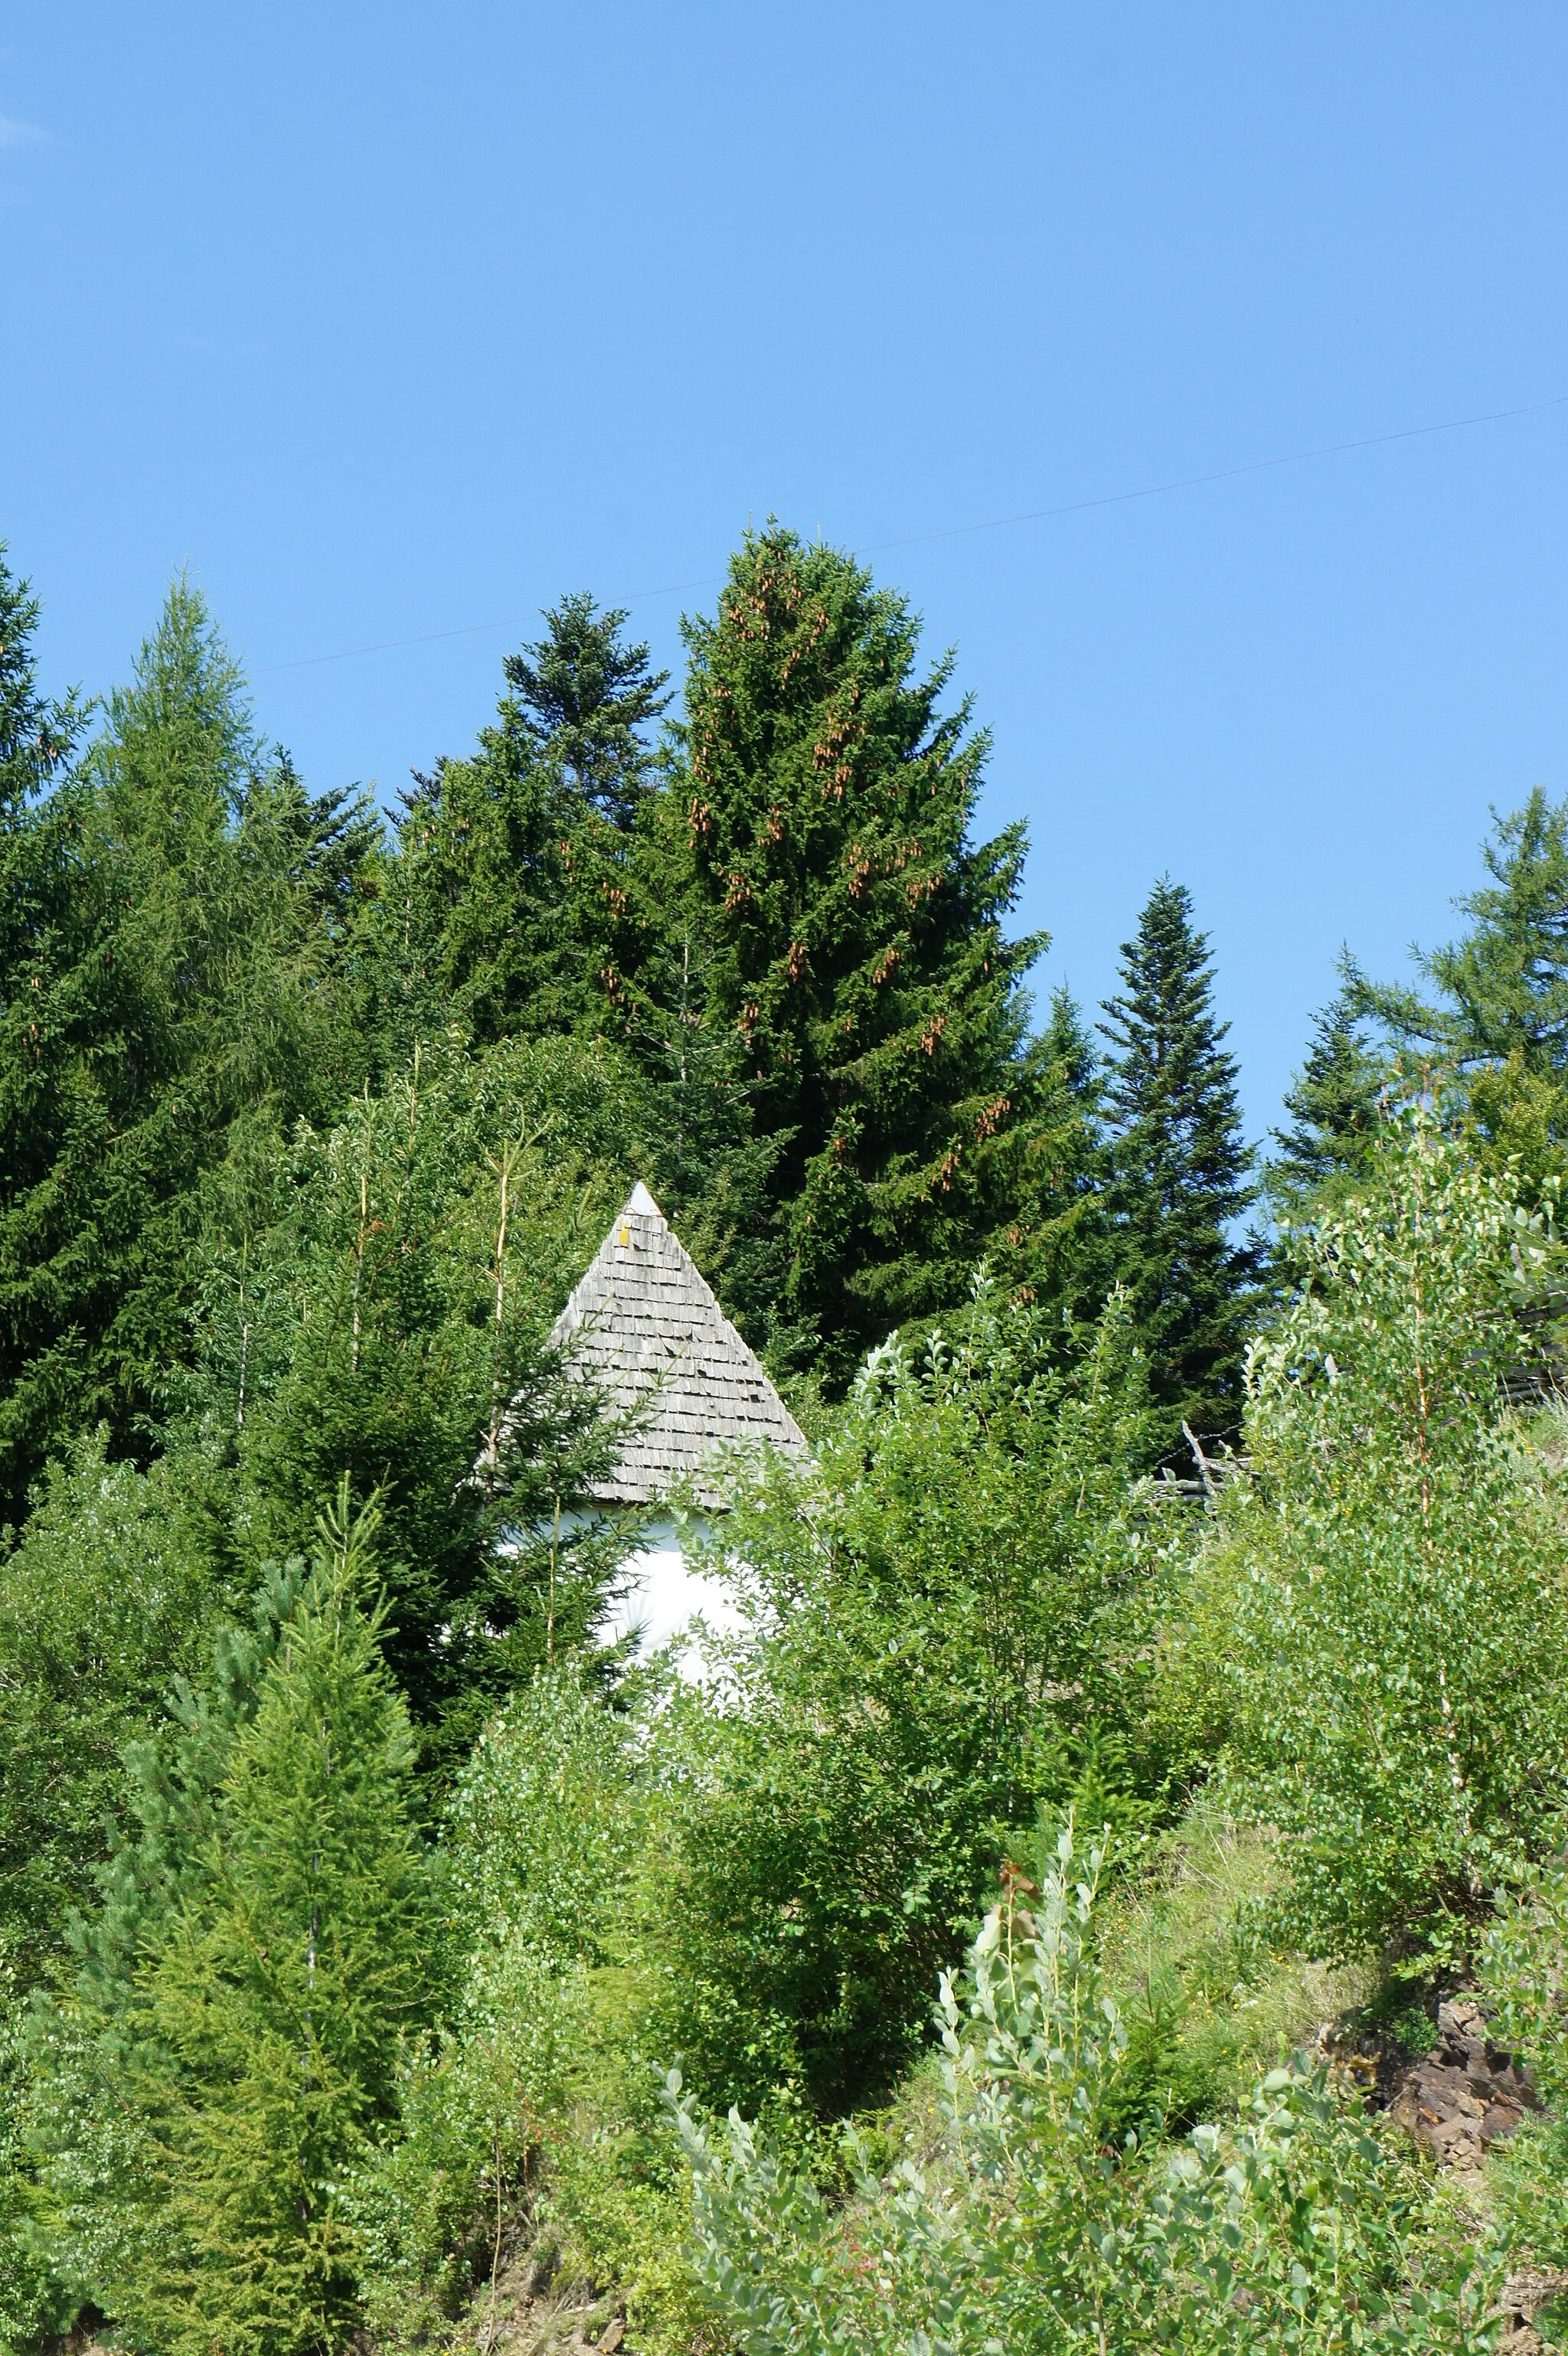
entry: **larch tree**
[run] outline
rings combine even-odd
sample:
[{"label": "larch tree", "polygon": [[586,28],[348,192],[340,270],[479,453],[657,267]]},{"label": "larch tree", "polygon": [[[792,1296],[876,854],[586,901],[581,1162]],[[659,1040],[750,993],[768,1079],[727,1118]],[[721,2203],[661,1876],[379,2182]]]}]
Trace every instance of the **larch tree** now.
[{"label": "larch tree", "polygon": [[1456,941],[1413,956],[1417,970],[1436,996],[1424,998],[1420,990],[1374,984],[1350,967],[1351,1001],[1360,1011],[1377,1017],[1410,1057],[1461,1069],[1517,1060],[1525,1072],[1556,1075],[1568,1069],[1568,799],[1556,807],[1538,786],[1520,809],[1495,819],[1482,855],[1490,881],[1454,904],[1471,921],[1470,930]]},{"label": "larch tree", "polygon": [[52,781],[38,751],[64,734],[62,723],[23,719],[21,762],[36,798],[8,814],[7,864],[29,879],[5,919],[0,994],[10,1018],[0,1044],[0,1509],[17,1507],[42,1462],[73,1433],[106,1421],[115,1449],[144,1451],[187,1339],[188,1248],[211,1190],[241,1226],[255,1177],[293,1120],[355,1084],[365,1049],[333,986],[355,877],[379,838],[375,813],[347,795],[306,796],[285,759],[263,747],[252,729],[241,680],[194,587],[176,580],[130,687],[111,696],[105,730],[76,767]]},{"label": "larch tree", "polygon": [[123,2104],[139,2130],[138,2192],[153,2230],[131,2242],[122,2275],[98,2287],[133,2333],[176,2356],[241,2348],[296,2356],[343,2342],[359,2318],[352,2246],[338,2212],[336,2181],[393,2109],[399,2032],[420,2026],[429,1995],[430,1922],[412,1801],[413,1740],[405,1708],[380,1655],[371,1515],[349,1519],[346,1490],[336,1515],[323,1526],[311,1569],[276,1636],[250,1719],[232,1737],[219,1782],[205,1803],[206,1832],[144,1925],[125,2008]]},{"label": "larch tree", "polygon": [[1106,1202],[1113,1269],[1132,1297],[1136,1330],[1148,1361],[1152,1398],[1164,1413],[1166,1446],[1179,1448],[1183,1421],[1201,1437],[1234,1426],[1240,1407],[1243,1333],[1253,1296],[1260,1256],[1254,1245],[1236,1240],[1235,1228],[1254,1201],[1237,1095],[1238,1066],[1223,1045],[1229,1026],[1215,1020],[1207,937],[1193,926],[1190,894],[1167,878],[1154,885],[1135,937],[1122,948],[1123,991],[1104,1003],[1102,1031],[1112,1045],[1106,1104],[1111,1133],[1111,1167]]}]

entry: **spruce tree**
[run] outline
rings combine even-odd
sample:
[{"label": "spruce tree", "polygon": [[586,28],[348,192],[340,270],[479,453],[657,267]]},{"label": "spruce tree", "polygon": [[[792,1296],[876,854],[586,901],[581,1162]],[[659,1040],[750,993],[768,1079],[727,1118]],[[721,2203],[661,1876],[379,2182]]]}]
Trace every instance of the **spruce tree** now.
[{"label": "spruce tree", "polygon": [[1111,1173],[1106,1203],[1114,1273],[1131,1293],[1137,1333],[1149,1362],[1152,1397],[1164,1413],[1164,1444],[1179,1450],[1183,1421],[1200,1436],[1231,1429],[1239,1412],[1243,1331],[1258,1269],[1258,1250],[1233,1239],[1234,1227],[1256,1198],[1246,1179],[1251,1159],[1241,1132],[1236,1060],[1222,1046],[1229,1026],[1215,1021],[1207,937],[1193,928],[1190,894],[1167,878],[1154,885],[1135,936],[1122,949],[1123,992],[1104,1002],[1102,1031],[1113,1046],[1106,1102],[1111,1131]]},{"label": "spruce tree", "polygon": [[644,732],[660,719],[668,707],[667,673],[652,671],[648,644],[626,645],[622,635],[629,616],[624,608],[601,612],[592,595],[582,592],[569,594],[543,615],[546,637],[504,659],[504,671],[539,760],[564,774],[574,794],[624,832],[629,831],[650,780],[651,753]]},{"label": "spruce tree", "polygon": [[969,701],[943,712],[953,660],[918,671],[919,625],[906,604],[848,556],[770,524],[734,556],[715,618],[685,626],[690,659],[677,771],[653,816],[650,862],[661,905],[704,943],[708,1016],[733,1042],[758,1135],[777,1142],[759,1226],[765,1244],[738,1311],[785,1364],[816,1358],[828,1383],[843,1382],[866,1345],[903,1320],[963,1298],[974,1262],[1008,1213],[1007,1172],[1014,1137],[1036,1108],[1024,1053],[1023,976],[1041,942],[1008,939],[1002,924],[1018,894],[1025,843],[1019,825],[978,846],[969,837],[988,739],[972,729]]},{"label": "spruce tree", "polygon": [[[6,562],[7,544],[0,540],[0,828],[9,834],[67,763],[81,731],[82,714],[76,698],[56,701],[40,691],[32,644],[41,608],[27,582],[15,577]],[[6,894],[7,912],[16,914]]]},{"label": "spruce tree", "polygon": [[1369,1175],[1380,1126],[1381,1103],[1391,1076],[1388,1062],[1365,1042],[1365,1021],[1353,989],[1348,985],[1315,1019],[1314,1034],[1304,1066],[1283,1100],[1293,1125],[1271,1132],[1278,1150],[1266,1165],[1265,1183],[1269,1205],[1277,1215],[1298,1222]]},{"label": "spruce tree", "polygon": [[404,1707],[380,1658],[370,1515],[348,1521],[346,1501],[322,1532],[310,1575],[277,1637],[251,1720],[233,1738],[212,1809],[212,1829],[163,1917],[144,1923],[132,1987],[123,2100],[141,2130],[139,2202],[153,2230],[127,2244],[119,2277],[92,2286],[96,2297],[136,2340],[178,2356],[206,2356],[215,2347],[290,2356],[341,2344],[358,2319],[351,2250],[336,2206],[335,2180],[391,2111],[399,2034],[420,2025],[430,1993],[423,1873],[411,1818],[411,1734]]},{"label": "spruce tree", "polygon": [[441,1010],[454,1012],[480,1046],[507,1035],[539,1036],[569,1030],[624,1035],[630,1009],[628,985],[648,954],[650,927],[632,873],[634,824],[650,787],[651,755],[644,733],[664,712],[666,674],[652,671],[647,646],[624,642],[624,611],[600,612],[592,597],[580,593],[545,613],[545,637],[505,660],[507,689],[472,757],[442,761],[408,798],[400,832],[412,952]]}]

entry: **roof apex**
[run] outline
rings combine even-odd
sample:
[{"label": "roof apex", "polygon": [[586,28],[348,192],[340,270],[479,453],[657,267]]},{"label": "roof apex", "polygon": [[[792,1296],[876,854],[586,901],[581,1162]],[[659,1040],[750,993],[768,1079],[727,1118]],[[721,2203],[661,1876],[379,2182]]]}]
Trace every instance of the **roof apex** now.
[{"label": "roof apex", "polygon": [[552,1329],[551,1344],[572,1352],[615,1410],[640,1414],[639,1425],[626,1438],[620,1462],[593,1491],[600,1503],[639,1505],[664,1495],[682,1478],[693,1480],[706,1506],[721,1509],[726,1501],[717,1468],[707,1462],[716,1450],[767,1444],[797,1458],[809,1453],[805,1436],[646,1188],[638,1182]]}]

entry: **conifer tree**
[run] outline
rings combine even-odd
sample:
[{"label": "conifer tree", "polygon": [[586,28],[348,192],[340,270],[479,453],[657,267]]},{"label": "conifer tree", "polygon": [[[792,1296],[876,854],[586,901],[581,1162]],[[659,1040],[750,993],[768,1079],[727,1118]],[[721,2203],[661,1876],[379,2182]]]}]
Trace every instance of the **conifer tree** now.
[{"label": "conifer tree", "polygon": [[251,726],[241,681],[195,589],[176,581],[130,687],[111,698],[106,729],[76,770],[48,783],[63,723],[39,720],[24,693],[8,768],[35,798],[12,808],[4,834],[8,881],[22,877],[0,925],[0,1511],[16,1511],[43,1460],[74,1433],[106,1421],[114,1450],[145,1451],[169,1370],[185,1355],[189,1243],[201,1218],[200,1189],[222,1172],[241,1216],[250,1179],[295,1119],[337,1098],[363,1072],[366,1046],[337,989],[347,901],[380,831],[372,813],[342,795],[309,798],[285,761],[264,751]]},{"label": "conifer tree", "polygon": [[1365,1042],[1364,1023],[1354,991],[1348,986],[1315,1018],[1314,1035],[1304,1065],[1284,1098],[1285,1108],[1293,1118],[1290,1129],[1272,1131],[1278,1151],[1267,1164],[1265,1183],[1269,1203],[1276,1214],[1298,1221],[1369,1175],[1379,1130],[1381,1101],[1391,1075],[1387,1063]]},{"label": "conifer tree", "polygon": [[565,776],[576,796],[597,810],[622,832],[629,831],[650,780],[651,752],[643,732],[661,718],[668,706],[667,672],[653,672],[648,644],[626,645],[622,635],[629,616],[624,608],[602,612],[590,594],[571,594],[544,614],[546,637],[504,659],[505,674],[539,758]]},{"label": "conifer tree", "polygon": [[[240,1544],[274,1554],[348,1482],[381,1497],[379,1569],[391,1602],[386,1655],[407,1697],[427,1755],[447,1760],[472,1740],[496,1694],[581,1646],[594,1624],[617,1551],[606,1535],[573,1514],[590,1478],[614,1452],[593,1396],[548,1345],[549,1329],[572,1276],[587,1262],[629,1184],[635,1128],[624,1102],[631,1075],[599,1042],[505,1042],[482,1058],[438,1044],[378,1092],[366,1088],[327,1133],[303,1132],[288,1166],[287,1207],[248,1265],[212,1268],[203,1299],[208,1426],[235,1456]],[[556,1505],[565,1509],[567,1534],[550,1544]]]},{"label": "conifer tree", "polygon": [[1104,1073],[1102,1059],[1083,1023],[1081,1010],[1064,984],[1052,991],[1045,1024],[1028,1050],[1035,1112],[1028,1125],[1016,1133],[1017,1165],[1010,1180],[1011,1215],[992,1241],[988,1252],[993,1273],[1014,1294],[1054,1308],[1069,1333],[1097,1321],[1114,1282],[1105,1214]]},{"label": "conifer tree", "polygon": [[1002,923],[1018,893],[1025,844],[1021,826],[977,847],[969,838],[988,740],[971,729],[969,702],[941,712],[953,661],[917,671],[918,624],[906,604],[848,556],[770,524],[734,556],[716,618],[686,625],[690,659],[678,774],[656,809],[658,894],[706,944],[708,1012],[735,1043],[758,1133],[782,1147],[768,1180],[763,1226],[771,1263],[739,1308],[784,1360],[819,1357],[829,1382],[844,1380],[866,1344],[902,1320],[963,1298],[974,1262],[1007,1213],[1005,1173],[1013,1135],[1034,1109],[1023,1050],[1022,977],[1041,942],[1007,939]]},{"label": "conifer tree", "polygon": [[13,575],[6,562],[6,543],[0,540],[0,825],[9,833],[67,762],[80,735],[83,717],[74,696],[60,702],[40,692],[32,645],[41,608],[27,582]]},{"label": "conifer tree", "polygon": [[234,1737],[212,1808],[213,1829],[165,1917],[144,1927],[129,2014],[133,2040],[124,2094],[143,2128],[141,2207],[156,2230],[129,2244],[123,2276],[93,2287],[133,2336],[177,2356],[206,2356],[215,2347],[293,2353],[340,2344],[358,2319],[350,2249],[335,2205],[334,2180],[391,2108],[398,2032],[418,2024],[428,1995],[428,1933],[410,1801],[413,1745],[406,1712],[379,1655],[370,1515],[348,1520],[346,1492],[337,1515],[323,1527],[310,1576],[278,1635],[251,1719]]},{"label": "conifer tree", "polygon": [[1201,1436],[1233,1425],[1239,1407],[1243,1331],[1259,1262],[1255,1247],[1233,1241],[1233,1228],[1255,1199],[1247,1181],[1250,1156],[1241,1133],[1236,1061],[1222,1046],[1229,1026],[1215,1022],[1207,937],[1193,927],[1191,898],[1186,888],[1163,878],[1149,894],[1136,937],[1122,948],[1123,992],[1104,1003],[1102,1030],[1114,1047],[1106,1101],[1112,1136],[1107,1209],[1114,1272],[1132,1295],[1137,1334],[1148,1359],[1153,1398],[1165,1413],[1165,1445],[1179,1449],[1183,1421]]},{"label": "conifer tree", "polygon": [[507,691],[471,758],[442,761],[408,798],[400,831],[413,950],[439,1004],[455,1011],[479,1045],[513,1034],[539,1036],[568,1030],[624,1034],[629,1007],[628,979],[645,960],[649,926],[631,874],[633,826],[650,785],[651,755],[643,733],[664,712],[666,674],[652,671],[647,646],[624,642],[624,611],[600,612],[591,595],[577,594],[544,614],[545,637],[505,659]]},{"label": "conifer tree", "polygon": [[1383,1023],[1394,1042],[1414,1058],[1463,1069],[1517,1061],[1524,1073],[1556,1075],[1568,1069],[1568,799],[1556,807],[1538,786],[1520,810],[1495,819],[1482,855],[1491,882],[1454,903],[1473,923],[1467,935],[1434,951],[1413,953],[1417,969],[1437,994],[1434,1001],[1417,991],[1372,983],[1353,966],[1349,970],[1352,1004]]}]

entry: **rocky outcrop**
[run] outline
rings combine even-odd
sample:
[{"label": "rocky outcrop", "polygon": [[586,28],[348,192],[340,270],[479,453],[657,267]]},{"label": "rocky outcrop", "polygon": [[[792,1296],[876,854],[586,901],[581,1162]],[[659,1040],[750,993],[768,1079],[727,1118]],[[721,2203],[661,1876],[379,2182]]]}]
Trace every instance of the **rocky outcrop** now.
[{"label": "rocky outcrop", "polygon": [[1445,2169],[1470,2174],[1479,2169],[1491,2145],[1515,2132],[1526,2110],[1537,2107],[1530,2078],[1509,2053],[1491,2043],[1484,2014],[1475,1999],[1457,1995],[1439,2004],[1437,2041],[1430,2051],[1406,2069],[1388,2106],[1390,2115]]}]

